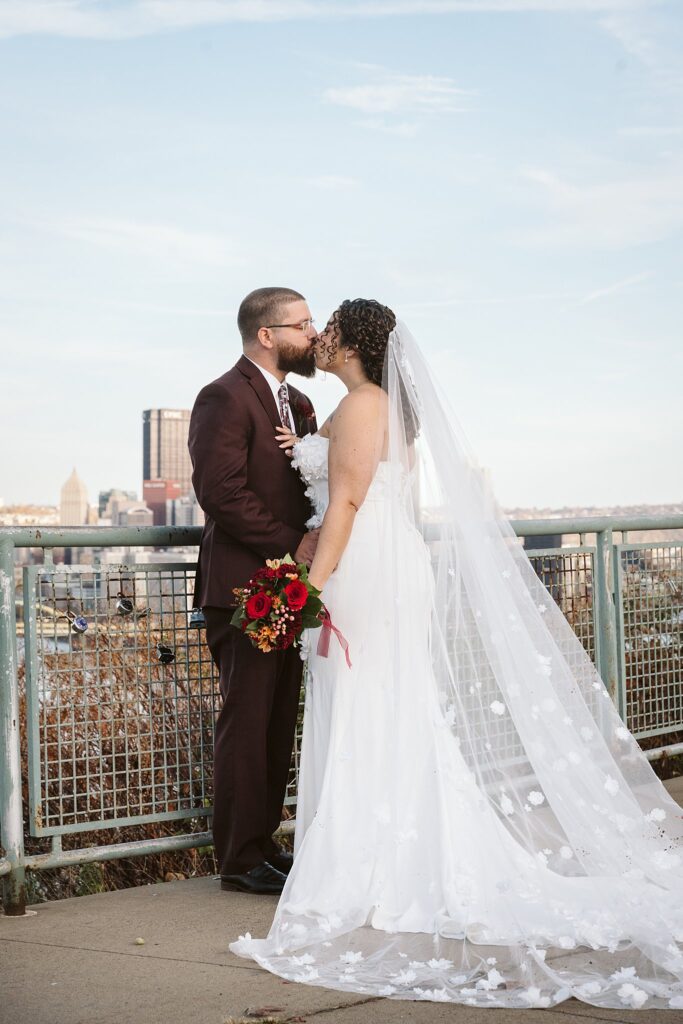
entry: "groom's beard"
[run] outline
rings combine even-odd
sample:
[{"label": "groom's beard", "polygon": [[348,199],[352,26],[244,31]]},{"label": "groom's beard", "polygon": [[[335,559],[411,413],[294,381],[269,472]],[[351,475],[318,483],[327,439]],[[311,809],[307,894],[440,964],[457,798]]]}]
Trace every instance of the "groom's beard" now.
[{"label": "groom's beard", "polygon": [[308,350],[303,350],[296,346],[284,343],[278,347],[277,365],[279,370],[286,373],[290,372],[295,373],[305,378],[309,378],[314,376],[316,368],[315,353],[312,344]]}]

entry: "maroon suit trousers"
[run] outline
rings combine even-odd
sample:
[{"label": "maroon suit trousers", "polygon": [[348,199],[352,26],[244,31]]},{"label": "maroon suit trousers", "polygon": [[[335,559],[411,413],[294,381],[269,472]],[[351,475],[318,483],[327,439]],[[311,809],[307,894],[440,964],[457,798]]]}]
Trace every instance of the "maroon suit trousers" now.
[{"label": "maroon suit trousers", "polygon": [[213,827],[214,846],[221,875],[243,873],[265,860],[277,849],[272,837],[280,823],[292,753],[292,739],[296,726],[303,666],[297,648],[267,653],[259,652],[230,621],[232,609],[204,606],[207,643],[218,670],[223,704],[215,725],[214,756],[214,804]]}]

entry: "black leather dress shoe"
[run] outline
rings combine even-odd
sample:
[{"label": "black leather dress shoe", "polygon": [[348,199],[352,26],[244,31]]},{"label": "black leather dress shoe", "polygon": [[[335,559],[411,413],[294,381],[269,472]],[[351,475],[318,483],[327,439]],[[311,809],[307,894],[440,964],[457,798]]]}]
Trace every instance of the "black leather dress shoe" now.
[{"label": "black leather dress shoe", "polygon": [[281,850],[279,852],[268,856],[268,862],[279,871],[286,875],[290,872],[293,864],[293,856],[291,853]]},{"label": "black leather dress shoe", "polygon": [[281,894],[287,876],[265,861],[246,872],[240,874],[226,875],[221,875],[221,889],[225,891],[239,891],[257,894]]}]

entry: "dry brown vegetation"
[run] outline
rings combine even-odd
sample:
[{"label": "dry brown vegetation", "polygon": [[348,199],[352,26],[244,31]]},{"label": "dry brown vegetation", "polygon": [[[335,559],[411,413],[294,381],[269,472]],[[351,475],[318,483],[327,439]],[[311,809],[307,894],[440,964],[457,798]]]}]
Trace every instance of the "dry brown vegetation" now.
[{"label": "dry brown vegetation", "polygon": [[[213,719],[219,702],[217,684],[202,631],[187,629],[187,613],[172,607],[122,621],[114,615],[96,613],[87,632],[79,636],[49,624],[55,644],[43,648],[37,663],[35,720],[42,768],[39,799],[32,818],[29,812],[28,744],[24,665],[20,666],[23,788],[27,853],[49,852],[50,838],[30,834],[38,829],[72,824],[77,830],[62,835],[64,850],[204,832],[208,821],[201,811],[211,805]],[[629,721],[645,732],[663,722],[680,722],[683,697],[681,655],[683,648],[683,582],[680,572],[639,562],[626,568],[623,593],[626,679]],[[32,902],[217,873],[212,846],[205,848],[153,854],[29,873],[29,896]],[[570,587],[568,576],[546,579],[546,583],[591,654],[593,645],[591,575],[583,564]],[[157,814],[163,811],[178,813],[179,819],[88,829],[93,823]],[[683,757],[663,758],[652,765],[663,779],[683,772]],[[683,729],[642,739],[645,748],[683,741]],[[161,639],[171,646],[176,659],[168,665],[159,662],[156,645]],[[560,563],[550,561],[544,572],[557,574]]]}]

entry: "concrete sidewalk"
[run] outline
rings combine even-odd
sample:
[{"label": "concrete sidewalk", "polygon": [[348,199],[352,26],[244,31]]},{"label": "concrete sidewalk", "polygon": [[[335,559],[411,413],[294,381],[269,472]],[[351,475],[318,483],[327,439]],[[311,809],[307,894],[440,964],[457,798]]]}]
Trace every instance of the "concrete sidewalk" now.
[{"label": "concrete sidewalk", "polygon": [[[550,1010],[481,1009],[456,1005],[371,998],[287,982],[228,952],[228,943],[247,930],[256,936],[266,934],[277,902],[276,898],[221,892],[217,879],[203,878],[155,885],[37,905],[32,915],[21,918],[0,917],[0,1023],[7,1024],[221,1024],[230,1019],[254,1021],[272,1018],[279,1022],[322,1024],[383,1024],[414,1021],[420,1024],[585,1024],[595,1021],[683,1024],[682,1011],[639,1011],[603,1010],[572,1000]],[[683,800],[683,778],[670,788],[679,800]]]}]

